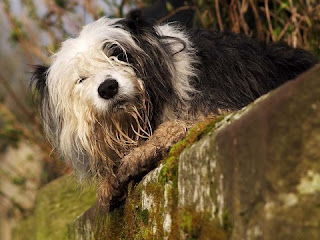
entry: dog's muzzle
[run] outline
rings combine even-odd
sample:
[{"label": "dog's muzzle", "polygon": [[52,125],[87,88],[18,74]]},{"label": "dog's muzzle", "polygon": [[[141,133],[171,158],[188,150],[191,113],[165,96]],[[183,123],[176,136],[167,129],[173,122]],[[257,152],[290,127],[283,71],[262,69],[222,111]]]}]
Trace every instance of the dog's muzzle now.
[{"label": "dog's muzzle", "polygon": [[102,83],[101,83],[98,89],[98,93],[101,98],[106,99],[110,99],[114,97],[118,92],[118,87],[119,87],[118,83],[115,79],[109,78],[111,79],[107,79]]}]

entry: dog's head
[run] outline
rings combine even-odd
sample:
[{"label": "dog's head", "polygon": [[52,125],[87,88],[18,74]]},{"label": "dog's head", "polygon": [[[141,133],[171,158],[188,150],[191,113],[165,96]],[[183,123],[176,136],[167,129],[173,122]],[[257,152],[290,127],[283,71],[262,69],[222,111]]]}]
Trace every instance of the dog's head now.
[{"label": "dog's head", "polygon": [[[108,168],[112,169],[113,161],[109,161],[110,154],[120,157],[131,147],[136,145],[140,139],[147,138],[151,133],[151,129],[159,123],[164,107],[168,105],[177,107],[182,105],[188,97],[189,84],[187,78],[193,74],[192,62],[186,62],[185,57],[190,55],[186,48],[192,49],[185,35],[176,28],[167,25],[157,26],[136,16],[128,19],[114,19],[102,18],[84,27],[77,37],[69,39],[62,43],[60,50],[51,57],[51,63],[50,67],[38,66],[34,73],[33,81],[39,92],[42,117],[47,135],[53,144],[67,160],[71,160],[72,165],[79,173],[94,172],[100,162],[108,162]],[[182,51],[187,55],[181,56]]]}]

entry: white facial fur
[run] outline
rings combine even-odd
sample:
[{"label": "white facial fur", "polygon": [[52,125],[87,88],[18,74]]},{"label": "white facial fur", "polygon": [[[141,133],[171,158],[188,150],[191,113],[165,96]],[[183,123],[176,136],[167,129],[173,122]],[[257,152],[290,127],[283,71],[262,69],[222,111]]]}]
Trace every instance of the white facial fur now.
[{"label": "white facial fur", "polygon": [[[142,82],[136,79],[135,73],[129,64],[124,62],[119,61],[116,57],[111,57],[107,56],[103,49],[104,45],[119,44],[116,40],[120,38],[124,39],[137,48],[138,48],[129,33],[119,28],[111,26],[118,20],[103,18],[86,26],[85,26],[78,37],[73,39],[69,39],[63,43],[61,49],[52,58],[52,63],[49,73],[47,82],[50,96],[55,104],[62,107],[68,102],[70,102],[70,97],[75,99],[83,104],[88,104],[94,107],[99,112],[109,112],[112,102],[122,98],[130,100],[130,97],[136,95],[138,90],[135,86],[138,82],[140,89],[142,86]],[[119,82],[119,90],[117,96],[109,100],[102,99],[98,94],[98,86],[108,78],[112,78]],[[86,79],[80,83],[77,81],[84,76]]]},{"label": "white facial fur", "polygon": [[[95,125],[98,121],[98,115],[104,115],[106,118],[114,108],[113,104],[120,100],[127,100],[129,101],[143,90],[143,85],[141,80],[137,79],[136,75],[129,63],[119,61],[116,57],[108,57],[108,49],[104,49],[105,44],[107,47],[113,44],[119,45],[116,39],[121,39],[134,48],[141,50],[135,43],[130,34],[121,28],[117,28],[113,25],[120,19],[114,19],[102,18],[97,21],[85,26],[78,37],[69,39],[62,43],[60,50],[51,57],[52,62],[48,72],[47,81],[48,93],[49,97],[48,102],[54,112],[44,113],[45,123],[50,119],[54,119],[56,126],[53,128],[45,124],[46,132],[53,143],[64,157],[69,160],[80,175],[85,175],[84,171],[88,171],[88,163],[83,162],[84,157],[78,156],[89,155],[91,158],[96,155],[96,146],[94,138]],[[113,98],[107,100],[100,97],[98,91],[100,84],[109,78],[115,79],[118,83],[119,87],[117,95]],[[82,78],[85,78],[82,82],[78,81]]]}]

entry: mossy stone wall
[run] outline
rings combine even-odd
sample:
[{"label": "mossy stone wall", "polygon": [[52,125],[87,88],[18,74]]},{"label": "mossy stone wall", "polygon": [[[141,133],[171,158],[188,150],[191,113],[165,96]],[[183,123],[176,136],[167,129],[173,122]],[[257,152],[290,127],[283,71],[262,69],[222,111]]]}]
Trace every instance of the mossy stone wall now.
[{"label": "mossy stone wall", "polygon": [[[62,185],[52,185],[50,190],[43,190],[40,194],[34,222],[37,228],[36,239],[170,239],[232,240],[249,239],[283,240],[320,239],[320,210],[319,206],[320,192],[320,65],[264,96],[240,111],[221,118],[208,119],[194,127],[185,139],[175,145],[159,167],[152,171],[136,186],[129,186],[130,192],[125,205],[110,213],[106,213],[94,205],[88,210],[77,216],[81,209],[86,209],[93,198],[88,196],[89,201],[82,202],[83,198],[77,193],[68,194]],[[58,197],[52,196],[53,191]],[[56,230],[60,235],[54,235]],[[79,210],[70,211],[75,208]]]}]

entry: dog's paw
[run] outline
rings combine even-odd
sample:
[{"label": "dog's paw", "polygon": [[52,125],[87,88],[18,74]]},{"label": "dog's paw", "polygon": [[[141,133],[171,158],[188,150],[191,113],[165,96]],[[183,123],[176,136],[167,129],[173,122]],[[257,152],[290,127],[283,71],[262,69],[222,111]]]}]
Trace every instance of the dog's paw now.
[{"label": "dog's paw", "polygon": [[97,198],[99,205],[105,209],[105,210],[109,210],[110,208],[110,206],[116,197],[120,195],[120,191],[119,186],[120,188],[119,182],[116,178],[112,177],[113,178],[104,178],[100,179],[98,183],[97,194]]},{"label": "dog's paw", "polygon": [[117,176],[118,179],[120,183],[124,183],[127,182],[132,174],[130,173],[136,172],[138,168],[137,166],[133,166],[133,164],[130,164],[127,160],[121,164],[118,171]]},{"label": "dog's paw", "polygon": [[156,147],[157,146],[142,146],[132,150],[132,151],[121,160],[121,164],[119,168],[117,173],[117,177],[119,181],[119,183],[125,183],[129,181],[131,177],[134,177],[139,175],[143,172],[147,171],[148,167],[151,165],[157,154]]}]

